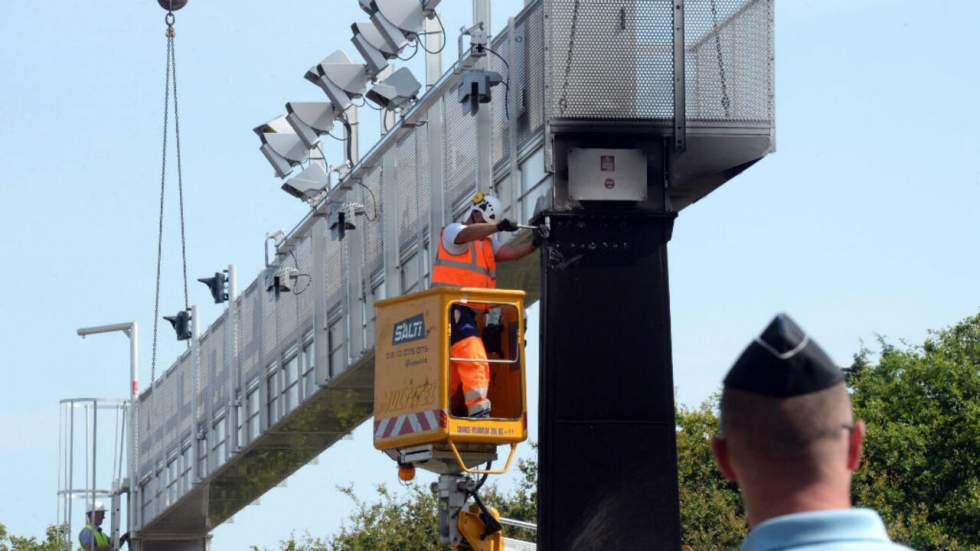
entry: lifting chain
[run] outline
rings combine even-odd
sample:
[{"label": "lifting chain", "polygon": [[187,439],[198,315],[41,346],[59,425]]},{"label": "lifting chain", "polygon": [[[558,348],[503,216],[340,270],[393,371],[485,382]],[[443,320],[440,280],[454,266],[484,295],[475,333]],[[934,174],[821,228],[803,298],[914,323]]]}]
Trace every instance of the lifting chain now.
[{"label": "lifting chain", "polygon": [[160,292],[164,212],[167,166],[167,153],[169,117],[172,96],[178,189],[183,284],[184,308],[189,309],[186,243],[182,175],[182,164],[175,51],[174,44],[175,32],[174,28],[175,18],[173,11],[173,1],[165,17],[166,31],[166,58],[165,95],[163,121],[162,152],[157,250],[152,353],[151,358],[151,385],[155,378],[155,369],[157,354]]},{"label": "lifting chain", "polygon": [[561,96],[558,102],[559,112],[559,116],[564,116],[565,112],[568,107],[568,92],[570,73],[572,67],[573,57],[580,6],[580,0],[574,0],[573,9],[568,48],[568,52],[566,60]]},{"label": "lifting chain", "polygon": [[722,54],[722,49],[718,19],[716,0],[711,0],[710,5],[710,9],[712,18],[714,39],[720,78],[721,92],[722,96],[721,101],[726,119],[730,117],[730,99],[728,94],[725,69]]}]

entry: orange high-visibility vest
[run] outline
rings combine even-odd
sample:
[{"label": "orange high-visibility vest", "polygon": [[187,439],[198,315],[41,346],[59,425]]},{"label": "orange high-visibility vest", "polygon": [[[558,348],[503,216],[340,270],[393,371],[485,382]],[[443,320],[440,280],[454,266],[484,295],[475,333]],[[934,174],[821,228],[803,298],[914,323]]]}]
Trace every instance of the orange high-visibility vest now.
[{"label": "orange high-visibility vest", "polygon": [[453,255],[444,246],[444,235],[445,227],[440,233],[437,256],[433,264],[432,279],[432,286],[448,286],[463,287],[496,288],[495,270],[496,266],[491,239],[487,238],[467,243],[467,249],[463,254]]}]

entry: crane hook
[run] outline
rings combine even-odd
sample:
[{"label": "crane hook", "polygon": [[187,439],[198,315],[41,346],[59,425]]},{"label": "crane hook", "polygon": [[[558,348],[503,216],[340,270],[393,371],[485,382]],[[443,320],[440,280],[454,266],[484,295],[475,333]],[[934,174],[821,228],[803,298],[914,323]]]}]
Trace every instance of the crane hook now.
[{"label": "crane hook", "polygon": [[188,0],[157,0],[160,6],[164,9],[170,12],[176,11],[182,8],[187,4]]}]

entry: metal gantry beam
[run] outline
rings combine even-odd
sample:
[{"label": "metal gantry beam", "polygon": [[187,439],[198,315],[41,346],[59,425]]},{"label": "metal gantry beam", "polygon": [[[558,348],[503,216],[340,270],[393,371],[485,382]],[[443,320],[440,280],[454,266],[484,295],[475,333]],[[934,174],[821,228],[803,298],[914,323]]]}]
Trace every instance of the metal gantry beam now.
[{"label": "metal gantry beam", "polygon": [[[476,144],[477,158],[476,181],[475,190],[488,192],[493,191],[493,146],[492,141],[493,109],[498,108],[491,103],[484,106],[476,113]],[[484,31],[489,38],[491,35],[491,7],[490,0],[473,0],[473,25],[482,24]],[[488,70],[490,69],[490,55],[486,55],[476,67]]]},{"label": "metal gantry beam", "polygon": [[685,33],[685,0],[673,0],[672,22],[673,34],[673,107],[674,133],[673,147],[676,152],[685,152],[687,145],[686,108]]}]

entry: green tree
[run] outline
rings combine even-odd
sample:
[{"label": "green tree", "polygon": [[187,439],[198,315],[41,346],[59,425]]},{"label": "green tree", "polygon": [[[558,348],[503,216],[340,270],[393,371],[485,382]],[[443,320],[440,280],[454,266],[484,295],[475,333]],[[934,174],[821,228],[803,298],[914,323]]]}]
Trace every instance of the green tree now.
[{"label": "green tree", "polygon": [[920,550],[980,549],[980,397],[980,315],[975,315],[950,328],[932,333],[921,346],[895,346],[880,338],[880,359],[872,366],[870,351],[864,350],[856,356],[848,383],[853,390],[854,414],[868,425],[863,465],[857,474],[853,490],[855,502],[877,509],[885,519],[892,537]]},{"label": "green tree", "polygon": [[[416,484],[410,485],[408,494],[400,497],[393,494],[382,484],[376,487],[377,501],[370,504],[358,498],[350,486],[338,488],[354,502],[354,510],[336,535],[327,541],[307,534],[299,540],[294,536],[280,543],[280,551],[327,551],[331,550],[362,551],[444,551],[438,543],[438,521],[436,515],[436,499],[432,493]],[[252,551],[259,551],[258,547],[253,546]]]},{"label": "green tree", "polygon": [[[855,505],[873,508],[882,514],[892,538],[922,551],[980,549],[980,421],[980,314],[966,319],[951,328],[930,334],[922,346],[895,346],[881,338],[878,363],[871,363],[872,353],[863,349],[855,358],[848,375],[856,417],[865,420],[868,426],[864,460],[855,477],[852,491]],[[717,396],[693,409],[677,408],[677,445],[682,541],[697,550],[735,549],[748,531],[737,486],[724,480],[715,466],[711,450],[711,437],[718,433]],[[354,501],[356,509],[340,532],[327,543],[308,536],[298,544],[294,538],[282,543],[281,549],[291,551],[364,550],[445,550],[437,544],[435,496],[415,485],[406,497],[395,498],[382,486],[378,488],[379,502],[368,504],[357,499],[350,488],[341,489]],[[513,493],[503,493],[490,484],[482,492],[487,503],[497,507],[505,517],[535,522],[537,498],[537,462],[525,460],[519,463],[521,479]],[[533,534],[508,530],[508,536],[533,541]]]},{"label": "green tree", "polygon": [[[502,517],[532,523],[536,522],[537,504],[537,478],[538,468],[536,460],[520,459],[518,463],[518,470],[520,478],[515,489],[512,493],[502,493],[495,485],[489,484],[481,493],[481,497],[487,504],[496,508]],[[510,538],[531,542],[536,542],[536,534],[532,531],[510,527],[505,527],[504,533]],[[533,448],[537,448],[536,443],[530,443]]]},{"label": "green tree", "polygon": [[352,487],[341,488],[342,492],[348,495],[355,504],[355,510],[338,534],[330,540],[330,549],[357,551],[432,551],[444,549],[438,543],[438,520],[436,514],[436,498],[430,490],[413,484],[408,495],[401,498],[394,497],[383,484],[376,487],[380,500],[370,505],[360,500],[354,495]]},{"label": "green tree", "polygon": [[678,408],[676,418],[678,429],[676,438],[678,459],[678,474],[681,526],[681,541],[696,550],[736,549],[747,532],[742,504],[736,485],[725,480],[714,464],[710,439],[719,432],[718,419],[714,412],[717,407],[717,396],[694,409]]},{"label": "green tree", "polygon": [[62,526],[50,526],[46,529],[45,540],[40,542],[34,537],[25,537],[12,535],[8,533],[4,524],[0,523],[0,551],[61,551],[60,543],[63,539],[66,529]]}]

